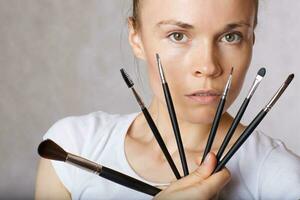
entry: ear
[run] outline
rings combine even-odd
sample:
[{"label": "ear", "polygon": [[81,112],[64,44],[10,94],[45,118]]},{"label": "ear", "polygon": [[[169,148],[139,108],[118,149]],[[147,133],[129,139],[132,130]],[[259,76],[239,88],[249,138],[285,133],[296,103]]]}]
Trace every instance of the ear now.
[{"label": "ear", "polygon": [[140,33],[136,28],[134,25],[134,22],[132,18],[128,18],[128,27],[129,33],[128,37],[129,43],[130,44],[135,56],[138,58],[145,60],[145,55],[143,46],[141,38]]}]

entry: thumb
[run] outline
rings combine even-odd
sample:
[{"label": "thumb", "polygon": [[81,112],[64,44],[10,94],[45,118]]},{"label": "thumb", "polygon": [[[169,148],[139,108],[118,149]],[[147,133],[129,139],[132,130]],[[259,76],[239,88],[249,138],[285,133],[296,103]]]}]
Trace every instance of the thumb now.
[{"label": "thumb", "polygon": [[217,161],[216,157],[213,153],[209,153],[206,157],[202,165],[201,165],[193,172],[189,175],[173,183],[173,189],[185,187],[187,187],[196,183],[199,183],[208,178],[213,172],[217,163]]},{"label": "thumb", "polygon": [[191,175],[196,179],[200,180],[204,180],[210,176],[213,172],[217,164],[217,160],[215,154],[211,152],[206,156],[206,157],[204,161]]}]

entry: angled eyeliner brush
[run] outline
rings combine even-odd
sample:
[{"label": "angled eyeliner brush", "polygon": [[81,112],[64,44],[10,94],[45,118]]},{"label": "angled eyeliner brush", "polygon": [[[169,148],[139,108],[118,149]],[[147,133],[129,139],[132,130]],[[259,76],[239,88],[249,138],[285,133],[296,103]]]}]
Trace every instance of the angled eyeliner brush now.
[{"label": "angled eyeliner brush", "polygon": [[86,159],[73,154],[67,152],[54,142],[48,139],[40,143],[38,148],[38,152],[40,156],[47,159],[65,162],[73,165],[80,168],[96,174],[104,178],[116,183],[140,192],[150,195],[154,196],[161,191],[161,190],[153,186],[131,177],[114,170],[98,164]]},{"label": "angled eyeliner brush", "polygon": [[204,151],[201,163],[203,163],[205,158],[210,151],[216,134],[219,124],[223,111],[226,102],[226,98],[228,94],[229,90],[231,86],[232,79],[233,73],[233,68],[232,68],[228,79],[222,96],[219,103],[214,119],[212,125],[210,133],[208,139],[207,144]]},{"label": "angled eyeliner brush", "polygon": [[185,154],[184,149],[178,124],[174,106],[170,92],[164,73],[160,58],[158,54],[156,54],[156,58],[158,67],[163,89],[166,102],[168,110],[172,125],[176,140],[179,153],[183,169],[184,175],[185,176],[187,176],[189,173]]},{"label": "angled eyeliner brush", "polygon": [[294,78],[294,74],[290,74],[289,76],[276,93],[266,106],[262,109],[248,126],[244,131],[228,152],[217,165],[213,173],[220,171],[227,163],[231,158],[247,139],[264,118],[281,96]]},{"label": "angled eyeliner brush", "polygon": [[130,88],[131,89],[145,117],[147,122],[153,133],[153,134],[165,156],[173,172],[177,179],[180,179],[181,177],[179,172],[167,148],[160,133],[159,132],[150,114],[144,104],[143,101],[136,91],[134,87],[134,84],[132,80],[128,74],[125,70],[126,69],[121,69],[120,71],[123,78],[129,89]]},{"label": "angled eyeliner brush", "polygon": [[266,69],[265,68],[261,68],[258,72],[254,82],[247,96],[241,106],[228,131],[216,156],[218,161],[220,160],[225,150],[235,131],[246,109],[251,99],[259,85],[264,77],[266,73]]}]

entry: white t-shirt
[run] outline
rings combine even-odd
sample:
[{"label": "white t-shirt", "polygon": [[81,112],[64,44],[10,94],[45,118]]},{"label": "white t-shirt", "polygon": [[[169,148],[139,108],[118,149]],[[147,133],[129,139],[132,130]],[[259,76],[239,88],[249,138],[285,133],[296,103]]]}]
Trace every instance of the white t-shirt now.
[{"label": "white t-shirt", "polygon": [[[232,158],[228,163],[226,167],[231,171],[232,177],[229,183],[220,194],[220,199],[293,199],[300,199],[300,158],[285,148],[284,144],[265,135],[261,132],[255,131],[246,142]],[[96,112],[84,116],[74,117],[69,117],[61,120],[54,124],[45,135],[44,139],[51,139],[63,147],[66,151],[83,157],[138,179],[155,186],[162,185],[147,181],[135,173],[127,161],[124,149],[124,142],[127,131],[138,113],[127,115],[113,115],[102,112]],[[69,191],[74,199],[152,199],[151,196],[132,190],[117,184],[91,173],[62,162],[51,161],[55,170],[61,181]]]}]

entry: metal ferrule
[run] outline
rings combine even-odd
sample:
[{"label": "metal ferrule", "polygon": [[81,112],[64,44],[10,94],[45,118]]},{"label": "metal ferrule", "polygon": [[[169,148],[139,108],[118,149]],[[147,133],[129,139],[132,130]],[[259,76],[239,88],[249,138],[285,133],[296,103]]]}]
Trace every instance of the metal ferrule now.
[{"label": "metal ferrule", "polygon": [[84,158],[77,156],[73,154],[68,153],[66,160],[66,162],[80,168],[96,174],[101,174],[102,170],[102,166],[98,164]]},{"label": "metal ferrule", "polygon": [[131,88],[134,95],[138,103],[141,108],[142,109],[146,108],[145,107],[144,103],[140,96],[136,91],[134,87]]},{"label": "metal ferrule", "polygon": [[276,93],[272,98],[264,109],[264,111],[268,112],[270,109],[271,111],[271,109],[281,96],[288,86],[290,84],[284,83],[279,89]]},{"label": "metal ferrule", "polygon": [[253,95],[258,87],[263,78],[262,76],[258,75],[257,75],[254,82],[253,83],[253,84],[248,94],[247,99],[251,99]]},{"label": "metal ferrule", "polygon": [[225,99],[228,93],[231,86],[232,80],[232,76],[231,74],[226,84],[223,94],[222,99]]},{"label": "metal ferrule", "polygon": [[158,55],[157,58],[157,63],[159,70],[159,72],[162,83],[166,83],[166,81],[163,69],[160,58],[159,57]]}]

